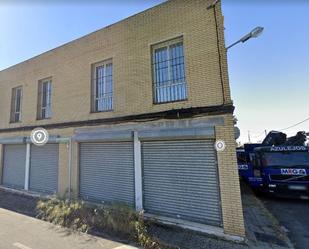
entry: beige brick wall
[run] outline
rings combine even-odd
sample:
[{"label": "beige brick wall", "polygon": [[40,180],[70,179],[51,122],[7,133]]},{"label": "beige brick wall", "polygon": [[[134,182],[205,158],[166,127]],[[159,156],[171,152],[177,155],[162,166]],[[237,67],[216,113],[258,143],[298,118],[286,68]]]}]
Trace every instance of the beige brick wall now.
[{"label": "beige brick wall", "polygon": [[63,195],[67,194],[67,192],[69,188],[69,144],[59,144],[59,160],[58,179],[58,194],[63,196]]},{"label": "beige brick wall", "polygon": [[[213,11],[205,9],[211,1],[206,0],[171,0],[163,4],[112,25],[17,65],[0,72],[0,129],[9,127],[13,127],[85,120],[154,112],[177,108],[222,105],[222,97],[216,33]],[[154,105],[152,96],[151,51],[150,45],[183,35],[184,42],[186,71],[188,87],[188,100],[174,103]],[[90,113],[90,102],[91,64],[112,57],[114,68],[114,111],[102,113]],[[50,120],[36,121],[38,80],[52,76],[53,84],[52,102],[53,116]],[[17,124],[9,124],[11,89],[19,85],[23,85],[22,122]],[[223,27],[220,28],[220,46],[224,62],[225,55],[223,35]],[[224,76],[226,93],[228,97],[227,102],[230,102],[227,76]],[[221,26],[223,21],[220,10],[218,5],[218,19]]]},{"label": "beige brick wall", "polygon": [[[170,1],[77,40],[10,68],[0,72],[0,129],[34,125],[38,126],[53,123],[88,120],[154,112],[180,108],[222,105],[222,94],[215,23],[213,10],[205,9],[213,1],[207,0],[170,0]],[[174,103],[154,105],[152,101],[151,56],[151,45],[163,41],[183,35],[184,43],[186,71],[188,87],[188,100]],[[232,115],[225,115],[225,125],[216,127],[217,139],[223,139],[227,144],[227,149],[223,152],[218,153],[219,175],[224,229],[226,233],[244,236],[244,227],[235,150],[235,142],[233,130]],[[103,113],[90,113],[90,91],[91,65],[112,57],[114,68],[114,111]],[[36,121],[38,80],[52,76],[53,84],[52,104],[53,116],[50,120]],[[23,85],[22,122],[17,124],[9,124],[11,89],[19,85]],[[231,103],[228,79],[226,53],[224,45],[223,22],[220,6],[216,6],[219,28],[220,48],[226,103]],[[59,193],[63,195],[68,188],[68,149],[65,144],[61,144],[59,158]],[[77,193],[79,184],[79,151],[77,143],[73,143],[72,170],[71,184],[73,193]],[[49,130],[50,135],[72,136],[74,129],[70,128]],[[0,133],[0,137],[15,136],[29,136],[31,131]]]},{"label": "beige brick wall", "polygon": [[224,90],[225,100],[226,103],[231,103],[231,95],[229,81],[228,68],[227,55],[227,51],[225,46],[224,29],[224,17],[222,14],[221,6],[218,3],[216,6],[216,12],[218,24],[219,45],[219,46],[221,53],[220,52],[222,76]]},{"label": "beige brick wall", "polygon": [[79,145],[77,142],[73,142],[72,145],[72,156],[73,154],[72,161],[71,176],[72,176],[71,180],[71,184],[72,196],[74,197],[78,197],[79,193],[79,154]]},{"label": "beige brick wall", "polygon": [[219,173],[221,200],[223,220],[224,229],[227,234],[232,234],[240,236],[244,236],[245,234],[242,205],[241,200],[239,179],[237,163],[236,156],[236,144],[234,136],[233,125],[233,115],[225,115],[225,124],[222,126],[216,126],[216,139],[225,141],[226,145],[226,149],[222,152],[217,152]]}]

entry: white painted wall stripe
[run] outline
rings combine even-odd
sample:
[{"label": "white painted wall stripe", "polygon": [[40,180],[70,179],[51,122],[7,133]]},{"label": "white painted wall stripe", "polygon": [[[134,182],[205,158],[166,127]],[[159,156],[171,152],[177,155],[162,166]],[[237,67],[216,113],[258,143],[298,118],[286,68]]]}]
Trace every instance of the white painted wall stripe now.
[{"label": "white painted wall stripe", "polygon": [[138,132],[134,131],[134,158],[135,178],[135,203],[136,209],[137,211],[141,211],[143,208],[142,189],[142,176],[141,149],[141,143],[139,140],[138,136]]},{"label": "white painted wall stripe", "polygon": [[21,249],[31,249],[31,248],[22,244],[18,242],[14,243],[13,246],[14,246]]},{"label": "white painted wall stripe", "polygon": [[139,248],[127,245],[123,245],[115,248],[113,249],[137,249]]},{"label": "white painted wall stripe", "polygon": [[31,146],[31,144],[29,143],[27,143],[26,148],[26,154],[25,171],[25,181],[24,188],[25,190],[29,190],[29,182],[30,168]]}]

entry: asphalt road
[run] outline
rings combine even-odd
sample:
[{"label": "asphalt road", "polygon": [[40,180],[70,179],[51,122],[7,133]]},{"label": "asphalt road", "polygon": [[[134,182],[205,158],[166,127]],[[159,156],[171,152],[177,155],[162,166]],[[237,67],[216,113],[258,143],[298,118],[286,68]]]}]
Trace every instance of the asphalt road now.
[{"label": "asphalt road", "polygon": [[137,249],[137,248],[107,239],[97,237],[84,234],[71,232],[71,231],[37,219],[0,208],[0,249],[56,249],[54,248],[62,249]]},{"label": "asphalt road", "polygon": [[290,239],[293,243],[297,249],[309,249],[309,200],[296,200],[290,199],[268,198],[260,198],[264,204],[271,213],[275,216],[282,226],[288,230],[288,235]]}]

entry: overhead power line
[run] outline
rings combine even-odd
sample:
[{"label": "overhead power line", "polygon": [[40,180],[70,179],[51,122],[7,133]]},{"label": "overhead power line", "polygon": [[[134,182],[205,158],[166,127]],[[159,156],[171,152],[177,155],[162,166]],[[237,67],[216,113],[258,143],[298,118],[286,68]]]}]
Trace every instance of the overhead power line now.
[{"label": "overhead power line", "polygon": [[294,127],[299,125],[307,121],[309,121],[309,117],[304,120],[293,125],[283,129],[282,129],[278,131],[283,131]]},{"label": "overhead power line", "polygon": [[251,137],[256,138],[260,138],[262,136],[266,136],[267,135],[267,131],[265,130],[261,132],[257,135],[254,135]]}]

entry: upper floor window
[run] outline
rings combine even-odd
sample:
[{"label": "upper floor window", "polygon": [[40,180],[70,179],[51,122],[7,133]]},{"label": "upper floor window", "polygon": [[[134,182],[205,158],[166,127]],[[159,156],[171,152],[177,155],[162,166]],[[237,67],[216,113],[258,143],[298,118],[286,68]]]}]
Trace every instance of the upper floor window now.
[{"label": "upper floor window", "polygon": [[21,107],[22,105],[22,88],[21,86],[12,89],[11,106],[11,110],[10,121],[13,122],[20,122],[22,117],[21,115],[22,115]]},{"label": "upper floor window", "polygon": [[37,118],[40,119],[47,119],[52,117],[52,82],[51,78],[47,78],[49,79],[40,80],[39,82],[38,89],[38,103]]},{"label": "upper floor window", "polygon": [[173,40],[158,44],[152,47],[153,69],[154,91],[154,103],[162,103],[178,101],[187,99],[187,88],[185,72],[183,41],[181,37]]},{"label": "upper floor window", "polygon": [[100,63],[94,64],[92,70],[92,112],[100,112],[109,111],[113,109],[113,67],[112,60],[108,60]]}]

